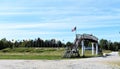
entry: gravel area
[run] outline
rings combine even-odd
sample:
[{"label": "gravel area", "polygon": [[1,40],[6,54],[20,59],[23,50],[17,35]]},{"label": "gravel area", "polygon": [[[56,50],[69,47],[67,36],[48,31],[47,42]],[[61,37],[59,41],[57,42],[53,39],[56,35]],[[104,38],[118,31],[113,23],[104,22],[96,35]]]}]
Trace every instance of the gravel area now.
[{"label": "gravel area", "polygon": [[110,61],[113,62],[120,62],[120,57],[118,56],[118,52],[113,52],[111,54],[113,55],[105,57],[87,58],[83,59],[78,59],[62,60],[0,60],[0,69],[120,69],[120,66],[114,64],[112,65],[108,63],[105,63]]}]

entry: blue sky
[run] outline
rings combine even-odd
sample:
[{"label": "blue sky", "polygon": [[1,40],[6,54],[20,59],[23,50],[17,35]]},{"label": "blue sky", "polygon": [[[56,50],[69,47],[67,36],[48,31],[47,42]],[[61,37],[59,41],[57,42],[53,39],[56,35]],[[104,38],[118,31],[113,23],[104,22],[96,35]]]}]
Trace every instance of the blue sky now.
[{"label": "blue sky", "polygon": [[38,37],[39,37],[45,40],[46,39],[50,39],[54,38],[65,42],[69,41],[73,42],[75,38],[75,33],[70,30],[76,26],[77,28],[77,33],[80,34],[86,33],[95,35],[96,36],[100,39],[102,38],[113,41],[120,41],[120,33],[119,35],[120,27],[120,0],[76,0],[0,0],[0,39],[5,38],[6,38],[10,40],[15,39],[15,40],[30,39],[34,39]]}]

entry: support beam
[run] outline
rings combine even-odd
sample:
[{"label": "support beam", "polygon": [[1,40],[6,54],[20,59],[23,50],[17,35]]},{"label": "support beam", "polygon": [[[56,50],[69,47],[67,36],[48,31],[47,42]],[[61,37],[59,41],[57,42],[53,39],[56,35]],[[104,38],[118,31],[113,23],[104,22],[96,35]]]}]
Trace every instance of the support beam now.
[{"label": "support beam", "polygon": [[83,57],[84,55],[84,41],[83,39],[81,43],[82,47],[82,53],[81,53]]},{"label": "support beam", "polygon": [[94,55],[94,43],[92,41],[92,55]]},{"label": "support beam", "polygon": [[76,46],[76,48],[78,48],[79,42],[79,40],[76,40],[76,44],[75,42]]},{"label": "support beam", "polygon": [[98,55],[98,43],[96,43],[96,55]]}]

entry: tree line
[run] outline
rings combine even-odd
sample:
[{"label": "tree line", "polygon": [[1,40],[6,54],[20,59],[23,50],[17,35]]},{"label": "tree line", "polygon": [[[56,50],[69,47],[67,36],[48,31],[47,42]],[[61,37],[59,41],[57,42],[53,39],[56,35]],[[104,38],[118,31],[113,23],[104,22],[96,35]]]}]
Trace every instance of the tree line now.
[{"label": "tree line", "polygon": [[105,39],[101,39],[99,42],[100,49],[101,48],[107,50],[116,51],[120,50],[120,42],[111,42],[109,39],[109,41]]},{"label": "tree line", "polygon": [[[100,50],[107,50],[116,51],[120,51],[120,42],[112,42],[109,40],[104,39],[100,39],[98,43],[99,49]],[[91,43],[92,42],[86,41],[85,40],[84,45],[87,47],[92,46]],[[65,46],[72,46],[73,44],[74,43],[68,42],[67,42]],[[78,46],[81,47],[81,46],[82,45]]]},{"label": "tree line", "polygon": [[0,40],[0,50],[6,48],[12,48],[10,49],[14,48],[25,47],[25,48],[34,47],[62,47],[64,44],[59,40],[52,39],[50,40],[45,40],[45,41],[39,38],[38,38],[34,40],[30,39],[32,40],[28,40],[16,41],[15,40],[9,41],[5,38],[4,38]]},{"label": "tree line", "polygon": [[[12,48],[10,49],[14,48],[25,47],[25,48],[34,47],[62,47],[71,46],[74,44],[72,42],[68,42],[65,44],[63,43],[59,40],[52,39],[50,40],[43,40],[40,38],[38,38],[34,40],[30,39],[32,40],[28,40],[16,41],[14,40],[10,41],[5,38],[4,38],[0,40],[0,50],[6,48]],[[116,51],[120,50],[120,42],[112,42],[105,39],[101,39],[100,41],[99,39],[99,47],[102,49]],[[89,44],[87,43],[89,42],[85,42],[85,45]]]}]

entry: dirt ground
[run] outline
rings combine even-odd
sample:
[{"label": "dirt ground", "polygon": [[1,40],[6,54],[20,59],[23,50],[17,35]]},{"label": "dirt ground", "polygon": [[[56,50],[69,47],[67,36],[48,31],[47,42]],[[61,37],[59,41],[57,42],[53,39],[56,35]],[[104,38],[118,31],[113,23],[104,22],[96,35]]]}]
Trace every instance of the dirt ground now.
[{"label": "dirt ground", "polygon": [[116,64],[113,63],[115,62],[120,64],[120,55],[119,57],[118,52],[111,52],[113,53],[109,53],[112,55],[105,57],[98,57],[92,58],[78,59],[74,59],[66,60],[68,59],[64,60],[0,60],[0,69],[120,69],[120,66]]}]

